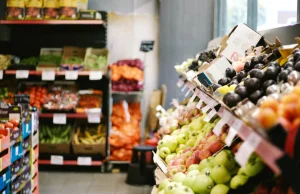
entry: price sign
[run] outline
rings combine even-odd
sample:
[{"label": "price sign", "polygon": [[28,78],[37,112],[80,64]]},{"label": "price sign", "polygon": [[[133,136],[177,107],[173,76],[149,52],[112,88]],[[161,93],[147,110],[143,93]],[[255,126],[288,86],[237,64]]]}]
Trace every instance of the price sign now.
[{"label": "price sign", "polygon": [[235,128],[230,127],[228,134],[225,140],[226,145],[230,147],[233,141],[235,136],[236,136],[237,132]]},{"label": "price sign", "polygon": [[30,132],[29,131],[29,124],[28,123],[24,126],[26,126],[26,133]]},{"label": "price sign", "polygon": [[179,80],[176,85],[177,85],[178,88],[182,87],[184,83],[185,82],[181,79],[179,79]]},{"label": "price sign", "polygon": [[3,174],[3,181],[6,181],[6,174]]},{"label": "price sign", "polygon": [[148,52],[153,50],[154,46],[154,41],[142,41],[141,44],[140,51],[144,52]]},{"label": "price sign", "polygon": [[103,73],[100,71],[90,71],[89,76],[89,80],[101,80],[103,76]]},{"label": "price sign", "polygon": [[77,164],[83,166],[91,166],[92,164],[92,158],[90,157],[78,157],[77,160]]},{"label": "price sign", "polygon": [[196,108],[200,110],[202,106],[203,102],[200,98],[200,101],[197,103]]},{"label": "price sign", "polygon": [[3,70],[0,70],[0,78],[2,81],[3,77]]},{"label": "price sign", "polygon": [[50,163],[56,165],[63,165],[63,156],[55,155],[51,155]]},{"label": "price sign", "polygon": [[27,70],[16,70],[16,79],[27,79],[29,76],[29,71]]},{"label": "price sign", "polygon": [[88,123],[100,123],[101,122],[100,113],[87,113],[88,115]]},{"label": "price sign", "polygon": [[56,124],[66,124],[67,120],[66,118],[66,114],[55,114],[57,113],[53,114],[53,123]]},{"label": "price sign", "polygon": [[66,71],[65,74],[65,79],[68,80],[77,80],[78,78],[78,71]]},{"label": "price sign", "polygon": [[51,70],[45,70],[47,71],[43,71],[42,74],[42,80],[47,81],[51,81],[55,80],[55,71]]},{"label": "price sign", "polygon": [[19,155],[19,147],[17,147],[19,146],[15,147],[15,155]]},{"label": "price sign", "polygon": [[226,122],[222,117],[222,119],[218,121],[218,122],[215,126],[213,130],[213,131],[218,137],[220,135],[222,131],[222,127],[226,124]]},{"label": "price sign", "polygon": [[241,165],[239,166],[244,166],[248,161],[251,155],[257,148],[261,142],[262,140],[260,136],[253,132],[252,132],[246,140],[241,146],[235,156],[236,161]]},{"label": "price sign", "polygon": [[215,109],[212,109],[209,113],[204,119],[205,122],[210,122],[211,119],[215,116],[217,112],[216,113]]},{"label": "price sign", "polygon": [[201,109],[202,110],[202,114],[203,112],[204,114],[208,112],[210,108],[207,104],[206,106]]}]

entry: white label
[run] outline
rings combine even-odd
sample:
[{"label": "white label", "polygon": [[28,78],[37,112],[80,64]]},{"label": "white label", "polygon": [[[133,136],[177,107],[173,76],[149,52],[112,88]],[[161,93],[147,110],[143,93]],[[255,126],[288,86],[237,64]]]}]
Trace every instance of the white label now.
[{"label": "white label", "polygon": [[90,157],[78,157],[77,159],[77,163],[78,165],[87,166],[91,166],[92,164],[92,158]]},{"label": "white label", "polygon": [[89,76],[89,80],[101,80],[103,76],[102,72],[100,71],[90,71]]},{"label": "white label", "polygon": [[196,97],[196,93],[195,92],[189,100],[189,104],[193,102],[194,101]]},{"label": "white label", "polygon": [[252,153],[256,150],[262,140],[260,136],[253,132],[252,132],[247,139],[241,146],[235,156],[236,161],[241,165],[239,166],[244,166],[247,162]]},{"label": "white label", "polygon": [[63,165],[63,156],[55,155],[51,155],[50,163],[56,165]]},{"label": "white label", "polygon": [[17,147],[19,146],[15,147],[15,155],[18,156],[19,152],[19,147]]},{"label": "white label", "polygon": [[88,123],[100,123],[101,122],[100,113],[87,113],[88,117]]},{"label": "white label", "polygon": [[241,120],[237,119],[235,119],[232,124],[231,127],[232,128],[234,128],[237,134],[239,132],[244,124]]},{"label": "white label", "polygon": [[205,107],[201,109],[203,114],[207,113],[210,108],[207,104]]},{"label": "white label", "polygon": [[230,127],[228,134],[225,140],[226,145],[230,147],[233,141],[235,136],[236,136],[237,132],[235,129],[235,128]]},{"label": "white label", "polygon": [[9,113],[9,120],[14,119],[15,119],[19,121],[20,121],[20,114],[18,113]]},{"label": "white label", "polygon": [[2,81],[3,77],[3,70],[0,70],[0,78]]},{"label": "white label", "polygon": [[196,108],[200,110],[202,106],[203,102],[200,98],[200,101],[197,103]]},{"label": "white label", "polygon": [[6,174],[3,174],[3,181],[6,181]]},{"label": "white label", "polygon": [[42,80],[48,81],[52,81],[55,80],[55,71],[51,70],[46,70],[42,72]]},{"label": "white label", "polygon": [[27,79],[29,76],[29,71],[27,70],[16,70],[16,79]]},{"label": "white label", "polygon": [[160,126],[165,126],[167,123],[167,118],[165,117],[163,117],[159,119],[159,122]]},{"label": "white label", "polygon": [[179,80],[176,85],[177,85],[178,88],[182,87],[184,83],[185,82],[181,79],[179,79]]},{"label": "white label", "polygon": [[29,124],[24,125],[26,126],[26,133],[30,132],[29,131]]},{"label": "white label", "polygon": [[186,83],[183,88],[182,87],[181,92],[184,92],[187,87]]},{"label": "white label", "polygon": [[190,82],[196,75],[197,77],[197,72],[196,72],[192,70],[191,70],[187,72],[186,75],[187,78]]},{"label": "white label", "polygon": [[56,124],[66,124],[67,120],[66,118],[66,114],[59,114],[55,113],[54,115],[53,113],[53,123]]},{"label": "white label", "polygon": [[218,136],[221,134],[222,130],[222,128],[226,123],[224,119],[220,119],[222,120],[219,120],[217,124],[215,126],[213,130],[214,133]]},{"label": "white label", "polygon": [[78,71],[66,71],[65,74],[65,79],[68,80],[77,80],[78,78]]},{"label": "white label", "polygon": [[167,172],[167,166],[163,163],[161,159],[157,154],[153,154],[154,156],[153,155],[153,160],[159,167],[162,171],[162,172],[166,174]]},{"label": "white label", "polygon": [[205,122],[210,122],[211,119],[215,116],[217,112],[216,113],[215,109],[212,109],[209,113],[204,119]]},{"label": "white label", "polygon": [[190,93],[191,91],[189,88],[187,92],[185,95],[186,98]]}]

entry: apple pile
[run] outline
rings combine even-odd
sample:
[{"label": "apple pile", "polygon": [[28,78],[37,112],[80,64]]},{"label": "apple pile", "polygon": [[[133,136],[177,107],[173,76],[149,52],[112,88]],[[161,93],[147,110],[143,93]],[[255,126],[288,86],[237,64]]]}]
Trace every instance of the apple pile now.
[{"label": "apple pile", "polygon": [[[20,126],[20,124],[19,120],[12,118],[14,119],[11,119],[8,121],[4,123],[0,123],[0,130],[4,130],[4,129],[12,131],[18,131]],[[0,139],[4,137],[3,134],[0,134]]]},{"label": "apple pile", "polygon": [[198,164],[192,164],[188,169],[187,173],[179,172],[173,175],[170,179],[166,179],[159,184],[159,194],[187,193],[204,194],[227,194],[231,190],[236,190],[245,185],[250,177],[254,177],[262,171],[264,167],[263,161],[257,156],[253,154],[247,163],[244,167],[239,167],[239,166],[234,159],[234,153],[230,150],[223,150],[214,157],[209,157],[203,160]]}]

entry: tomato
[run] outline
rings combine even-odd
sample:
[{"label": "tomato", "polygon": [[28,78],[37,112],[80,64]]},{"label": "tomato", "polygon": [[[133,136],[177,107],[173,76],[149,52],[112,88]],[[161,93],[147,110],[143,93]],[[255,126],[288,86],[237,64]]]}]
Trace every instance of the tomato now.
[{"label": "tomato", "polygon": [[5,129],[5,125],[1,123],[0,126],[0,130],[4,130]]},{"label": "tomato", "polygon": [[0,139],[5,138],[5,135],[1,134],[0,135]]},{"label": "tomato", "polygon": [[20,123],[19,122],[17,119],[12,119],[8,122],[12,123],[14,127],[18,127]]},{"label": "tomato", "polygon": [[8,122],[5,123],[5,128],[10,128],[11,130],[14,126],[12,123]]}]

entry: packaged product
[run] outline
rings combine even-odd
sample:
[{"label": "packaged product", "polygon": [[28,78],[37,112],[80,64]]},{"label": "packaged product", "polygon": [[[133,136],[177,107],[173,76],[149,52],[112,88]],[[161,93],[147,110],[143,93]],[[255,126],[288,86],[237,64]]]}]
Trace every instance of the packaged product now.
[{"label": "packaged product", "polygon": [[23,0],[7,0],[7,19],[24,19],[24,13],[25,5],[25,1]]},{"label": "packaged product", "polygon": [[42,19],[43,17],[43,11],[42,13],[43,5],[43,1],[41,0],[25,0],[25,19]]},{"label": "packaged product", "polygon": [[77,6],[78,0],[60,0],[60,19],[77,19]]},{"label": "packaged product", "polygon": [[44,0],[44,19],[59,19],[60,2],[60,0]]},{"label": "packaged product", "polygon": [[78,0],[78,2],[77,7],[79,11],[83,11],[88,9],[88,0]]}]

